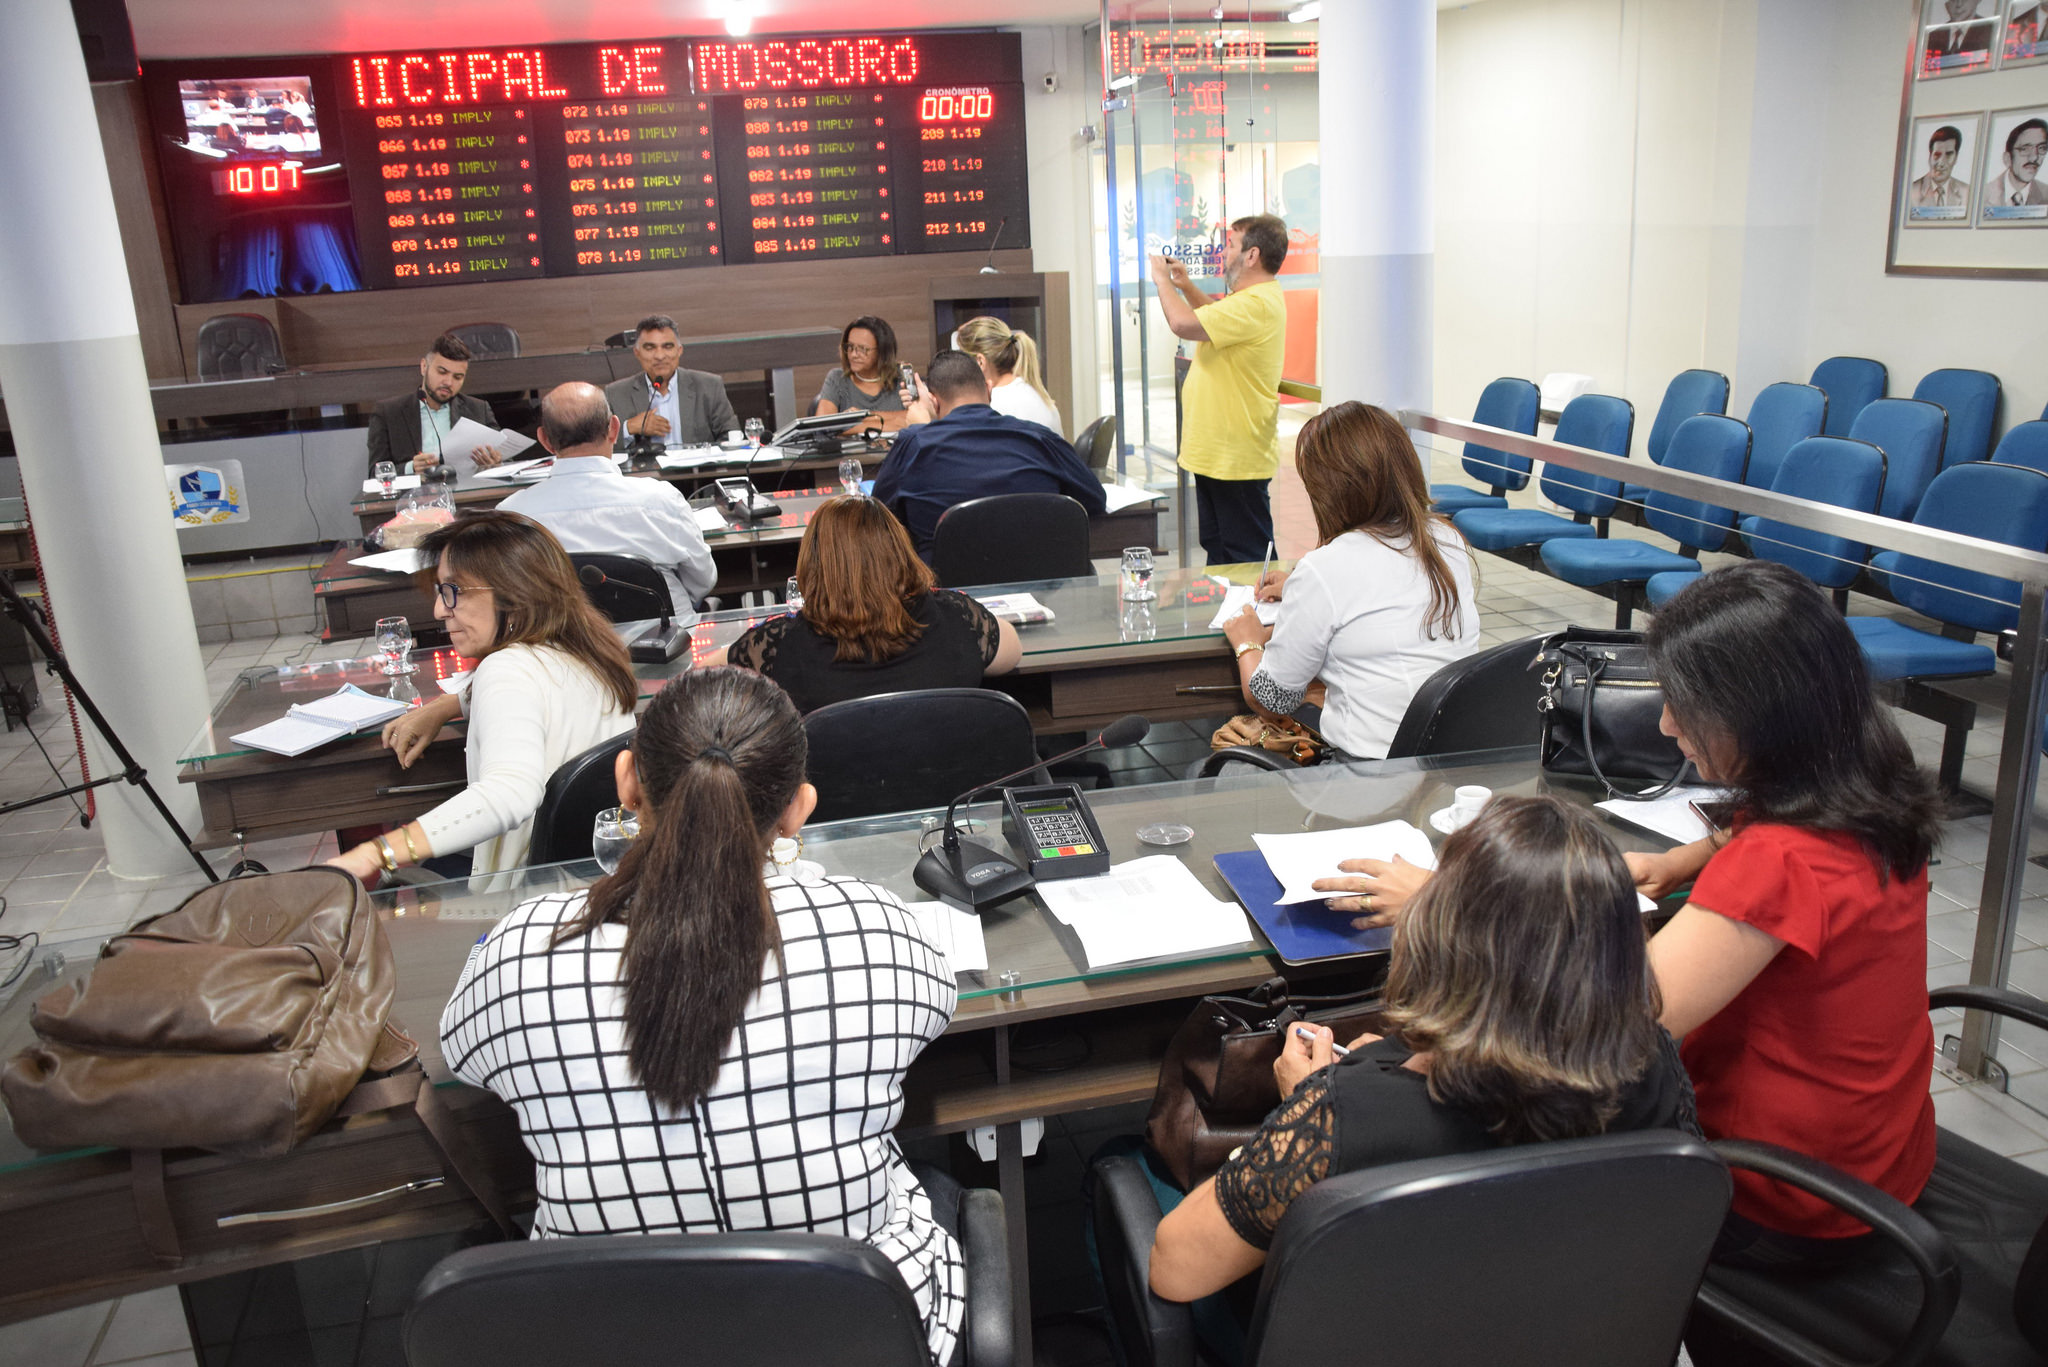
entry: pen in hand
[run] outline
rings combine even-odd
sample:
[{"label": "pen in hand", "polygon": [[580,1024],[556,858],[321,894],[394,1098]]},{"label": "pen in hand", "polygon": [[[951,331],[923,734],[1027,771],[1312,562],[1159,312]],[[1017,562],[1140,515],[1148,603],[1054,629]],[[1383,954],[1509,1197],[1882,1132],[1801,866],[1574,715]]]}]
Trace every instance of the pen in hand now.
[{"label": "pen in hand", "polygon": [[[1296,1036],[1313,1044],[1315,1037],[1313,1032],[1306,1026],[1297,1024],[1293,1029]],[[1352,1051],[1345,1046],[1332,1041],[1331,1046],[1334,1057],[1340,1059],[1347,1056]]]}]

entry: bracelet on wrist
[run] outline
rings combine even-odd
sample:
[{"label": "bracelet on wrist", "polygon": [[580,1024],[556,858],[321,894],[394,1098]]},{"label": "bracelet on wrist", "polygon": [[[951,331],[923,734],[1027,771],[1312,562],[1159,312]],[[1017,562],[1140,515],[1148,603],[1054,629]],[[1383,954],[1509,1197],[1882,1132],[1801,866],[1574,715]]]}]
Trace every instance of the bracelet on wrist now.
[{"label": "bracelet on wrist", "polygon": [[375,841],[380,856],[380,860],[383,870],[388,873],[396,873],[399,866],[394,850],[386,836],[380,834]]}]

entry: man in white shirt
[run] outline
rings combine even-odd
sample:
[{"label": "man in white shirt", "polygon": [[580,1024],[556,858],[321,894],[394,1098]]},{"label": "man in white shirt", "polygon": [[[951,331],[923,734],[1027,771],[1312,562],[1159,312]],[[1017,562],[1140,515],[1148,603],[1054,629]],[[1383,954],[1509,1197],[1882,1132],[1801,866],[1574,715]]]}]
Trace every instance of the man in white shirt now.
[{"label": "man in white shirt", "polygon": [[659,479],[627,477],[619,469],[611,451],[620,426],[602,390],[585,382],[570,382],[551,390],[542,401],[538,441],[556,458],[551,475],[540,483],[514,492],[499,507],[528,517],[550,530],[569,552],[622,554],[646,558],[664,573],[679,623],[695,621],[694,604],[709,592],[717,577],[714,562],[688,502],[674,487]]},{"label": "man in white shirt", "polygon": [[1992,180],[1987,187],[1985,205],[2013,207],[2048,204],[2048,189],[2036,179],[2045,156],[2048,152],[2048,121],[2038,118],[2030,118],[2015,126],[2008,134],[2003,155],[2004,172]]}]

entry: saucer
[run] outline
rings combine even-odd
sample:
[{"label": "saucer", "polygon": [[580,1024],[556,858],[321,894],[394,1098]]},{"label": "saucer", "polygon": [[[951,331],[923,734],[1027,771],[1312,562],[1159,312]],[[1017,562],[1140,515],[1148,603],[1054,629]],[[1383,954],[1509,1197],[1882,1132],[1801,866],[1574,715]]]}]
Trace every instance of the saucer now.
[{"label": "saucer", "polygon": [[1430,825],[1439,833],[1450,834],[1461,828],[1466,822],[1457,819],[1454,807],[1448,806],[1431,814],[1429,818]]}]

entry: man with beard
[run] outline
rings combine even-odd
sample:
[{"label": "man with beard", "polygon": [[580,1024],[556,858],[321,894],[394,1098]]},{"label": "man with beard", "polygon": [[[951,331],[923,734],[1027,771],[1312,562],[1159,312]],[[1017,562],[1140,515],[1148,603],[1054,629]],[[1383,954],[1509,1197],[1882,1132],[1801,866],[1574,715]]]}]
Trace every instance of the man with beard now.
[{"label": "man with beard", "polygon": [[[446,333],[435,340],[420,363],[420,385],[413,391],[378,403],[373,410],[368,429],[368,467],[373,478],[377,463],[388,461],[421,475],[440,462],[440,448],[457,421],[466,417],[494,429],[498,424],[485,401],[461,393],[472,356],[465,343]],[[500,464],[501,455],[493,448],[481,448],[474,453],[473,461],[480,470]]]}]

